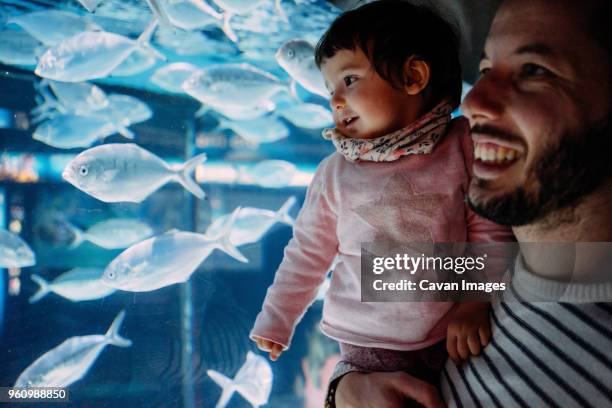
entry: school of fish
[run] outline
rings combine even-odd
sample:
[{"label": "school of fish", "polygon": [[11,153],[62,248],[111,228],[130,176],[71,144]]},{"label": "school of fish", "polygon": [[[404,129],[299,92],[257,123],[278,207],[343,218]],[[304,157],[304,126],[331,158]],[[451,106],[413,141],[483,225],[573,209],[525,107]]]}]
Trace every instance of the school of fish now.
[{"label": "school of fish", "polygon": [[[10,16],[0,34],[0,63],[28,67],[41,79],[35,85],[37,106],[31,111],[32,139],[56,149],[80,149],[65,167],[62,178],[85,194],[106,203],[125,202],[140,203],[167,183],[177,182],[198,199],[205,199],[205,193],[194,177],[195,170],[206,161],[206,154],[198,154],[181,164],[171,164],[138,144],[138,130],[129,127],[150,120],[155,114],[146,103],[131,95],[108,93],[105,86],[95,82],[109,77],[132,76],[156,68],[149,78],[150,85],[164,92],[190,97],[203,104],[196,116],[210,114],[219,122],[214,131],[231,131],[254,147],[288,138],[292,127],[318,130],[332,124],[331,113],[327,107],[329,96],[314,62],[313,38],[293,38],[284,42],[274,56],[280,70],[288,79],[271,72],[257,61],[213,63],[203,66],[167,57],[164,49],[172,48],[175,56],[192,55],[205,52],[239,56],[241,45],[248,44],[247,31],[263,29],[254,23],[258,8],[272,6],[280,25],[290,26],[290,17],[305,1],[252,0],[141,0],[154,16],[137,38],[113,32],[98,21],[95,14],[105,0],[77,0],[83,7],[83,13],[57,9],[41,9]],[[241,263],[249,261],[236,247],[260,241],[276,223],[292,226],[294,221],[289,212],[298,200],[291,196],[278,210],[244,207],[214,219],[205,234],[174,230],[159,234],[143,220],[128,218],[110,218],[84,228],[67,222],[67,227],[74,238],[68,247],[75,249],[87,242],[107,250],[126,249],[104,268],[76,267],[52,279],[32,273],[31,278],[39,288],[29,299],[30,303],[40,302],[51,293],[74,303],[105,298],[117,291],[146,292],[187,281],[214,250],[218,249]],[[133,343],[118,333],[126,315],[121,311],[104,334],[71,337],[41,355],[22,371],[14,387],[66,387],[85,377],[107,345],[127,348]],[[244,364],[232,379],[212,369],[206,373],[223,389],[216,408],[225,407],[236,391],[254,407],[266,404],[272,388],[272,370],[266,359],[249,351]],[[247,179],[261,187],[276,188],[288,186],[297,170],[293,164],[282,160],[265,160],[236,169],[240,180]],[[28,268],[36,265],[36,255],[27,242],[16,233],[0,228],[0,268]],[[200,30],[219,29],[227,42],[210,39]],[[128,139],[129,143],[104,143],[105,139],[116,134]],[[257,56],[256,49],[243,54]]]}]

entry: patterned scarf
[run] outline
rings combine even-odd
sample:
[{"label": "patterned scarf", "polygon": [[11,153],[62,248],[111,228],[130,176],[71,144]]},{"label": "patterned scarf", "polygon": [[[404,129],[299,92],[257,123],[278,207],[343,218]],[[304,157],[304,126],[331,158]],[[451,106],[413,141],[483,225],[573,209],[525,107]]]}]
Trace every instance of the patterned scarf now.
[{"label": "patterned scarf", "polygon": [[445,133],[447,125],[451,118],[452,109],[448,101],[443,101],[426,114],[406,127],[386,135],[371,139],[361,139],[344,136],[337,128],[328,128],[323,130],[323,137],[332,141],[338,152],[342,154],[346,159],[353,162],[358,161],[394,161],[405,155],[416,154],[429,154]]}]

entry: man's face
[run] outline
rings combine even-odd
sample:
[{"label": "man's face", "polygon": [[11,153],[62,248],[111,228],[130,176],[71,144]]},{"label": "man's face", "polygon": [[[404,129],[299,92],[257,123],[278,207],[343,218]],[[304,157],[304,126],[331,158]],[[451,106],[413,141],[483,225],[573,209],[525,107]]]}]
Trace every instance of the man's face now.
[{"label": "man's face", "polygon": [[478,213],[503,224],[524,225],[539,219],[552,211],[576,204],[579,199],[610,177],[610,161],[601,150],[610,148],[610,69],[609,56],[586,32],[586,24],[580,20],[583,16],[565,2],[538,0],[515,0],[506,2],[497,13],[491,28],[480,65],[481,77],[464,101],[462,110],[470,122],[475,149],[474,177],[469,190],[469,203]]}]

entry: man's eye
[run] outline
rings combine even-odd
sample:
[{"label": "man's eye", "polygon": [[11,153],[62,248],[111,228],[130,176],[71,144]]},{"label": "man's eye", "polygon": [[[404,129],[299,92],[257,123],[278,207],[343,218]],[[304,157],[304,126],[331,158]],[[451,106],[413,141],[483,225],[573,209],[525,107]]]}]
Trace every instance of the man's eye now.
[{"label": "man's eye", "polygon": [[349,86],[356,81],[357,78],[352,76],[346,76],[348,77],[344,77],[344,82],[346,86]]},{"label": "man's eye", "polygon": [[521,75],[527,77],[539,76],[543,76],[548,75],[549,71],[546,69],[538,65],[530,63],[526,63],[528,64],[524,64],[521,68]]}]

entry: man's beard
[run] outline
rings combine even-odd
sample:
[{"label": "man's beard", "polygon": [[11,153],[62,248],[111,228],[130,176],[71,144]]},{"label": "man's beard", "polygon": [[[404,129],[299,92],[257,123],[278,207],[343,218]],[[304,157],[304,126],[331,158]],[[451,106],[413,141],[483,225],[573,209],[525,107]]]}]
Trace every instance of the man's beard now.
[{"label": "man's beard", "polygon": [[[555,146],[550,147],[528,171],[527,181],[524,185],[505,195],[475,202],[470,195],[468,204],[478,214],[502,225],[517,226],[529,224],[540,220],[553,212],[574,207],[585,197],[594,191],[612,177],[612,159],[609,154],[612,149],[612,129],[611,114],[602,122],[578,133],[565,133]],[[487,180],[473,180],[479,187],[486,188]]]}]

